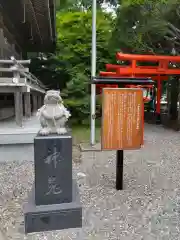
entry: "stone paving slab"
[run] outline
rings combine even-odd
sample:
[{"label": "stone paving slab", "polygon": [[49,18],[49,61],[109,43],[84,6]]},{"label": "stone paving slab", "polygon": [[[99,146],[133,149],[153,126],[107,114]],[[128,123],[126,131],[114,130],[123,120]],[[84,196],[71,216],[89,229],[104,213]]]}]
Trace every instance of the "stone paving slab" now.
[{"label": "stone paving slab", "polygon": [[145,138],[145,145],[141,150],[129,151],[125,151],[124,174],[124,191],[115,191],[115,152],[88,152],[86,151],[81,153],[82,162],[74,164],[74,175],[78,180],[79,187],[83,206],[83,229],[72,229],[47,233],[24,235],[23,228],[22,205],[26,199],[27,195],[31,188],[33,180],[33,161],[17,162],[19,161],[0,163],[0,228],[6,235],[6,239],[21,240],[67,240],[71,239],[82,240],[180,240],[180,140],[180,133],[174,132],[170,130],[166,130],[158,126],[146,125]]}]

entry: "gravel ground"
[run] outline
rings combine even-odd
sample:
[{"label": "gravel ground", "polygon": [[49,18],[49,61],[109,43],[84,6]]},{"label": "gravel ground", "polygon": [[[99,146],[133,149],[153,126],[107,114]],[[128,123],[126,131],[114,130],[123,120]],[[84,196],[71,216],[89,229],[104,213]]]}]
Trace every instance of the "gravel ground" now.
[{"label": "gravel ground", "polygon": [[[180,224],[179,220],[180,206],[180,133],[175,132],[156,126],[146,125],[145,138],[145,145],[141,150],[129,151],[125,151],[124,180],[124,191],[115,191],[115,152],[83,152],[81,155],[81,162],[76,161],[74,165],[74,173],[78,181],[83,207],[83,228],[59,231],[48,233],[24,235],[23,228],[22,204],[23,204],[31,187],[33,179],[33,162],[11,162],[0,164],[0,227],[5,239],[21,240],[25,239],[32,240],[67,240],[71,239],[86,240],[152,240],[156,239],[161,240],[180,240]],[[0,240],[2,239],[0,234]]]}]

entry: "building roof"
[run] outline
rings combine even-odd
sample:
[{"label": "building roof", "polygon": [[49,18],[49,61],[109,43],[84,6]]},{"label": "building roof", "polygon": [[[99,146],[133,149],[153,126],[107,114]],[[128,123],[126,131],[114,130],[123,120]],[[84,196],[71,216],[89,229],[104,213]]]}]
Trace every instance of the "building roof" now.
[{"label": "building roof", "polygon": [[7,29],[8,28],[9,32],[14,35],[18,44],[24,51],[29,52],[52,52],[55,48],[56,37],[55,10],[55,0],[18,0],[14,1],[10,0],[0,0],[0,10],[3,17],[3,22]]}]

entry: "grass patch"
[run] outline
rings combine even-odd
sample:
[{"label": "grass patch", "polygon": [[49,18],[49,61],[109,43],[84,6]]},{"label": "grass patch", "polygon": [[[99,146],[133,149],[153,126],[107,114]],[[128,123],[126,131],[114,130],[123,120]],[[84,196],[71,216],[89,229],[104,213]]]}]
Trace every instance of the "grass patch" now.
[{"label": "grass patch", "polygon": [[[73,138],[73,142],[76,144],[82,143],[86,143],[90,142],[90,127],[88,126],[73,126],[72,129]],[[97,126],[96,129],[96,142],[99,142],[100,140],[101,132],[101,128]]]}]

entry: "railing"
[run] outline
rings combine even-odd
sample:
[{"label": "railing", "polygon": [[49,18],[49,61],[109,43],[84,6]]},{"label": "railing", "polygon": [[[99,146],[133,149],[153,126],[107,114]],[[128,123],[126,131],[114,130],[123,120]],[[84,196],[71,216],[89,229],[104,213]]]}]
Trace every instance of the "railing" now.
[{"label": "railing", "polygon": [[[27,85],[34,85],[39,87],[44,90],[46,89],[46,86],[40,81],[31,73],[29,72],[29,68],[25,68],[23,65],[31,64],[29,63],[32,61],[28,60],[16,60],[15,57],[11,57],[11,60],[0,60],[0,64],[7,65],[5,64],[9,64],[12,66],[8,67],[0,67],[0,72],[4,72],[6,73],[11,72],[13,73],[12,82],[13,83],[17,85],[19,84],[22,76],[24,79],[24,84]],[[6,79],[8,78],[3,78]]]},{"label": "railing", "polygon": [[[31,82],[35,84],[44,89],[46,89],[45,85],[44,84],[43,85],[41,81],[36,78],[36,76],[29,72],[30,71],[26,69],[28,68],[24,68],[24,67],[21,63],[21,61],[17,61],[14,57],[11,57],[11,61],[12,60],[14,64],[15,65],[10,68],[16,71],[21,75],[28,79]],[[30,59],[29,62],[30,64]]]}]

